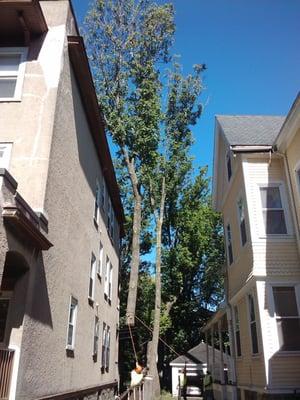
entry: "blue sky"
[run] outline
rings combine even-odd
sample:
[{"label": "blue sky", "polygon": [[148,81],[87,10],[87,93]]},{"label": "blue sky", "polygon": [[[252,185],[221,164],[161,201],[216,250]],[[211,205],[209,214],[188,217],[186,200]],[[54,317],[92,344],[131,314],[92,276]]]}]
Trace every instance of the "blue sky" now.
[{"label": "blue sky", "polygon": [[[296,0],[172,0],[176,13],[176,35],[174,47],[174,54],[181,54],[181,61],[185,73],[190,72],[193,64],[205,63],[208,68],[204,76],[205,89],[202,96],[202,102],[206,104],[203,115],[193,130],[196,140],[193,150],[196,165],[209,165],[209,173],[212,173],[214,118],[215,114],[252,114],[285,115],[289,110],[300,88],[300,1]],[[79,26],[89,5],[89,0],[72,0]]]}]

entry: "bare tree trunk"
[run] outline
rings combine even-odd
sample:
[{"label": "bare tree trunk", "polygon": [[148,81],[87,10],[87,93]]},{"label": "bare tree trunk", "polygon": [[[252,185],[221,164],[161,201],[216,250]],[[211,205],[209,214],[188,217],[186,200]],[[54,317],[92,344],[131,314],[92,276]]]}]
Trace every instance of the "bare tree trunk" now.
[{"label": "bare tree trunk", "polygon": [[153,399],[157,399],[160,398],[160,384],[157,366],[158,356],[158,350],[159,336],[160,326],[161,304],[161,252],[162,232],[162,228],[164,216],[165,192],[165,178],[163,178],[162,183],[162,188],[159,212],[156,215],[156,267],[155,290],[155,306],[154,315],[153,334],[152,338],[149,364],[149,373],[153,378]]},{"label": "bare tree trunk", "polygon": [[137,293],[138,281],[139,268],[140,260],[140,238],[141,226],[142,198],[139,189],[139,184],[137,175],[135,170],[134,159],[130,160],[127,152],[125,148],[122,148],[128,170],[133,190],[134,198],[133,230],[132,239],[132,253],[130,275],[127,303],[126,319],[127,325],[135,325],[135,314]]}]

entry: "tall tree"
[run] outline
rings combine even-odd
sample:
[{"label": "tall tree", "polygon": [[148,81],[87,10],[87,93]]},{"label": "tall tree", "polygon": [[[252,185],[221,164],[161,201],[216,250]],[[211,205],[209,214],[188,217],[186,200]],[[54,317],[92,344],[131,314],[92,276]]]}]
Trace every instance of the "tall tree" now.
[{"label": "tall tree", "polygon": [[[149,182],[148,187],[149,195],[154,217],[156,239],[155,248],[156,246],[155,297],[155,302],[153,332],[153,336],[151,344],[151,351],[149,351],[150,360],[148,361],[150,373],[154,379],[154,387],[153,398],[159,398],[160,388],[157,366],[161,311],[161,269],[162,235],[165,211],[165,204],[166,198],[180,197],[180,189],[182,189],[192,166],[192,162],[190,154],[190,150],[192,143],[192,137],[191,126],[195,125],[201,114],[202,109],[199,99],[202,90],[201,79],[201,73],[206,66],[200,65],[194,66],[194,73],[184,77],[179,64],[175,62],[169,76],[168,92],[167,99],[166,110],[163,116],[160,132],[160,143],[157,153],[155,168],[148,170],[147,178]],[[166,311],[170,309],[168,304]]]},{"label": "tall tree", "polygon": [[118,154],[126,166],[131,185],[133,197],[133,206],[130,279],[127,306],[127,324],[134,324],[134,320],[140,259],[140,241],[142,213],[143,187],[142,181],[144,166],[151,168],[152,158],[156,155],[160,118],[158,69],[154,65],[167,62],[169,58],[168,51],[173,39],[174,27],[174,20],[173,9],[170,4],[160,5],[155,4],[148,0],[95,0],[85,19],[85,37],[90,58],[97,94],[106,122],[107,127],[119,149]]}]

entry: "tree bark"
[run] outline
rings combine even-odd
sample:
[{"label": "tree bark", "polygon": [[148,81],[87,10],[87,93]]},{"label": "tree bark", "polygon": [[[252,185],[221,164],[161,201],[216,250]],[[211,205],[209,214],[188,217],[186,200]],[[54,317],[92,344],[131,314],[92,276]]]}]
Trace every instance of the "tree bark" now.
[{"label": "tree bark", "polygon": [[140,260],[140,240],[141,224],[142,198],[139,189],[139,184],[137,175],[135,170],[134,159],[130,160],[128,153],[124,147],[122,150],[125,159],[131,182],[133,190],[134,198],[133,228],[132,241],[132,253],[129,284],[127,302],[126,319],[127,325],[135,325],[135,314],[137,293],[138,281],[139,268]]},{"label": "tree bark", "polygon": [[159,212],[156,213],[156,267],[155,290],[155,306],[154,315],[153,334],[152,338],[150,355],[149,366],[149,373],[153,378],[153,399],[160,399],[160,384],[157,366],[158,356],[158,350],[159,336],[160,326],[161,304],[161,254],[162,232],[162,228],[164,216],[165,192],[165,177],[162,180],[162,187]]}]

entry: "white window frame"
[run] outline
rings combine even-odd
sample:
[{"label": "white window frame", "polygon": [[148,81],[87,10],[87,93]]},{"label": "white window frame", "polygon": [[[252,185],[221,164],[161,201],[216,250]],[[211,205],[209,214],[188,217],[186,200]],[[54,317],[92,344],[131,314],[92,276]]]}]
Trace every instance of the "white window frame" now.
[{"label": "white window frame", "polygon": [[[257,356],[260,352],[259,338],[258,327],[258,323],[256,302],[256,298],[255,293],[251,291],[251,292],[247,294],[247,311],[248,319],[249,333],[251,344],[251,348],[252,356]],[[257,352],[253,352],[253,340],[252,335],[251,326],[254,322],[255,324],[256,330],[257,348]],[[251,310],[250,297],[252,297],[254,310],[254,316],[255,318],[253,322],[251,319]]]},{"label": "white window frame", "polygon": [[16,77],[16,86],[15,91],[13,97],[0,97],[0,101],[6,101],[4,102],[15,101],[21,101],[22,92],[25,73],[25,69],[28,49],[27,47],[0,47],[0,53],[1,55],[5,54],[9,55],[18,54],[20,55],[20,63],[17,72],[10,71],[6,71],[0,72],[0,78],[7,78]]},{"label": "white window frame", "polygon": [[102,278],[103,271],[104,255],[104,250],[102,241],[100,241],[99,246],[99,257],[97,265],[97,274],[100,279]]},{"label": "white window frame", "polygon": [[[234,262],[233,241],[232,243],[232,230],[231,225],[229,221],[228,220],[225,226],[225,232],[226,246],[226,250],[227,264],[229,268]],[[229,249],[229,244],[231,244],[232,260],[232,262],[230,262]],[[228,231],[227,229],[229,225],[230,231],[230,241],[228,235]]]},{"label": "white window frame", "polygon": [[[94,301],[95,289],[95,284],[96,266],[97,261],[93,252],[91,255],[90,267],[89,282],[88,296],[89,300]],[[91,287],[92,289],[92,294],[90,291]],[[91,281],[92,283],[92,288],[91,285]]]},{"label": "white window frame", "polygon": [[105,270],[104,279],[104,297],[106,301],[111,302],[112,286],[112,279],[113,269],[112,264],[108,256],[106,256]]},{"label": "white window frame", "polygon": [[[271,238],[285,238],[293,233],[292,232],[290,217],[288,210],[288,203],[286,195],[285,185],[283,181],[272,181],[268,183],[257,183],[257,199],[259,207],[259,233],[262,238],[266,237]],[[267,188],[270,187],[278,187],[279,189],[280,197],[282,205],[282,208],[286,226],[287,233],[282,233],[274,234],[266,233],[266,227],[264,222],[263,213],[264,208],[262,207],[261,192],[261,188]]]},{"label": "white window frame", "polygon": [[94,221],[98,227],[99,224],[100,214],[100,204],[101,190],[100,185],[98,179],[96,182],[96,187],[94,203],[94,214],[93,219],[94,217]]},{"label": "white window frame", "polygon": [[[71,295],[70,298],[69,306],[68,319],[67,336],[66,345],[66,349],[69,350],[74,350],[75,348],[75,343],[76,329],[77,321],[78,305],[78,301],[75,297]],[[69,334],[69,330],[70,324],[73,328],[72,335],[72,342],[70,345],[68,342]],[[71,306],[74,305],[75,305],[74,310],[72,321],[70,321]]]},{"label": "white window frame", "polygon": [[109,268],[108,285],[108,298],[111,302],[112,298],[112,289],[113,273],[113,267],[111,262],[110,260]]},{"label": "white window frame", "polygon": [[111,199],[109,197],[108,202],[108,228],[109,234],[112,240],[114,237],[114,211],[112,205]]},{"label": "white window frame", "polygon": [[107,192],[105,179],[103,175],[101,185],[101,189],[100,204],[103,210],[105,210],[106,202],[106,196]]},{"label": "white window frame", "polygon": [[[241,335],[240,318],[238,305],[237,304],[233,306],[233,310],[234,328],[234,339],[236,352],[236,356],[237,358],[241,358],[242,356]],[[237,333],[238,331],[239,333],[240,354],[238,354],[237,334]],[[236,309],[237,311],[238,320],[237,321],[236,314]],[[238,330],[237,328],[238,326]]]},{"label": "white window frame", "polygon": [[[240,241],[241,247],[247,246],[246,245],[248,241],[247,225],[246,222],[246,210],[245,197],[241,195],[241,196],[238,197],[238,200],[236,204],[237,206],[237,210],[238,222],[240,234]],[[245,230],[245,239],[246,237],[245,243],[243,243],[241,225],[244,220]],[[242,202],[244,214],[244,219],[241,218],[240,208],[239,205]]]},{"label": "white window frame", "polygon": [[300,199],[300,161],[298,161],[295,167],[295,173],[296,185],[299,201]]},{"label": "white window frame", "polygon": [[105,322],[103,322],[102,339],[101,359],[101,368],[104,370],[106,367],[106,326],[107,326]]},{"label": "white window frame", "polygon": [[[289,318],[288,316],[284,317],[276,315],[275,306],[275,301],[273,288],[276,287],[293,287],[294,289],[299,319],[300,317],[300,286],[299,284],[295,284],[295,282],[273,282],[268,285],[269,287],[270,292],[271,309],[273,312],[273,314],[275,322],[276,334],[278,346],[280,346],[279,340],[279,336],[277,324],[277,318]],[[279,350],[279,353],[286,354],[300,354],[300,350]],[[289,317],[292,318],[294,317]]]},{"label": "white window frame", "polygon": [[100,330],[100,321],[98,316],[95,316],[94,322],[94,326],[93,343],[93,357],[97,357],[98,355],[99,344]]},{"label": "white window frame", "polygon": [[9,169],[9,165],[11,156],[12,147],[12,143],[6,142],[0,142],[0,149],[1,153],[3,150],[3,157],[0,157],[0,168],[2,168]]}]

